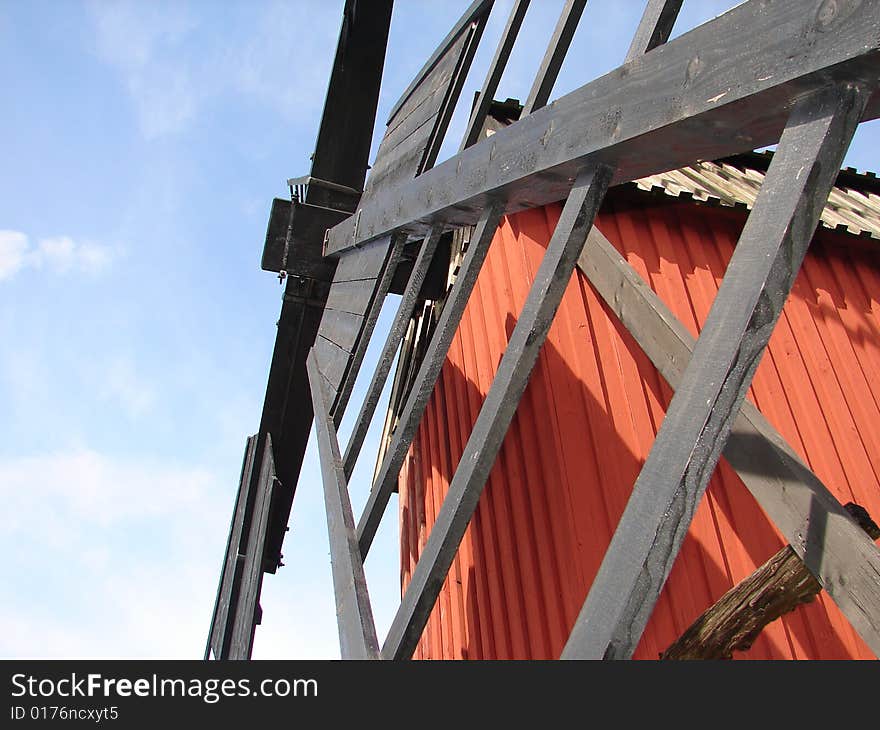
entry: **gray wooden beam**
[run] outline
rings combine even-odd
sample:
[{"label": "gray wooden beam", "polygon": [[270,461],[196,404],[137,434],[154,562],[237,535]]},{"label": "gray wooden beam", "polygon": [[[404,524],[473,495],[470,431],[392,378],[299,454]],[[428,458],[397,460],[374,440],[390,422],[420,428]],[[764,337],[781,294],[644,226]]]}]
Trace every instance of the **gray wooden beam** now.
[{"label": "gray wooden beam", "polygon": [[228,660],[245,660],[251,658],[255,630],[259,617],[259,605],[263,575],[263,557],[270,503],[276,482],[271,435],[266,433],[263,438],[257,439],[255,456],[256,460],[251,471],[248,495],[250,514],[246,515],[238,554],[243,557],[239,587],[233,618],[230,625],[231,637],[229,643]]},{"label": "gray wooden beam", "polygon": [[648,0],[646,7],[630,46],[625,61],[627,62],[663,44],[668,40],[684,0]]},{"label": "gray wooden beam", "polygon": [[388,375],[401,341],[405,334],[417,302],[419,294],[432,261],[441,236],[439,231],[433,230],[422,243],[393,322],[390,328],[378,362],[347,445],[344,457],[344,471],[346,479],[350,479]]},{"label": "gray wooden beam", "polygon": [[449,296],[444,306],[389,445],[375,479],[363,513],[358,524],[358,538],[362,557],[366,557],[390,497],[395,488],[400,470],[442,367],[443,363],[500,220],[500,205],[494,204],[486,209],[476,227]]},{"label": "gray wooden beam", "polygon": [[338,390],[338,394],[332,406],[332,413],[334,424],[338,428],[340,424],[373,332],[384,302],[390,288],[396,268],[400,260],[407,237],[405,233],[397,233],[392,236],[390,248],[379,278],[376,283],[371,304],[365,315],[365,319]]},{"label": "gray wooden beam", "polygon": [[834,180],[867,101],[868,91],[854,84],[835,84],[800,101],[794,108],[686,370],[674,396],[563,653],[563,658],[629,658],[635,649],[687,531],[697,505],[712,474],[751,380],[801,263]]},{"label": "gray wooden beam", "polygon": [[583,173],[576,182],[562,212],[465,448],[401,604],[382,649],[382,657],[388,659],[409,659],[415,649],[480,497],[561,300],[612,175],[611,168],[602,166],[595,170]]},{"label": "gray wooden beam", "polygon": [[579,22],[586,4],[587,0],[566,0],[553,34],[547,48],[523,109],[522,117],[546,105]]},{"label": "gray wooden beam", "polygon": [[224,556],[204,658],[209,659],[212,652],[214,660],[227,659],[231,640],[231,633],[243,566],[243,558],[239,558],[239,550],[244,527],[245,515],[255,456],[257,435],[247,437],[236,499],[231,520],[226,550]]},{"label": "gray wooden beam", "polygon": [[[745,399],[735,421],[723,453],[766,514],[872,650],[880,656],[880,551],[816,475],[804,464],[787,443],[751,402]],[[606,238],[594,226],[577,263],[594,288],[624,325],[673,390],[677,389],[694,346],[694,339],[683,325]]]},{"label": "gray wooden beam", "polygon": [[[400,227],[420,236],[436,223],[447,228],[473,224],[489,200],[503,200],[505,214],[566,198],[577,173],[586,166],[606,159],[617,170],[612,184],[777,143],[792,105],[803,96],[826,85],[831,79],[875,82],[880,54],[880,3],[840,3],[835,6],[816,0],[778,0],[772,3],[750,0],[709,22],[658,47],[466,149],[409,182],[384,189],[362,202],[356,236],[351,218],[330,230],[327,251],[332,254]],[[880,95],[875,93],[862,119],[870,119],[880,115]]]},{"label": "gray wooden beam", "polygon": [[362,561],[358,547],[352,510],[336,434],[328,413],[321,377],[314,352],[309,353],[307,364],[323,483],[331,556],[331,561],[341,653],[342,659],[379,659],[378,643]]},{"label": "gray wooden beam", "polygon": [[492,102],[529,5],[531,0],[515,0],[495,53],[473,109],[470,116],[460,150],[467,148],[476,142],[478,138]]}]

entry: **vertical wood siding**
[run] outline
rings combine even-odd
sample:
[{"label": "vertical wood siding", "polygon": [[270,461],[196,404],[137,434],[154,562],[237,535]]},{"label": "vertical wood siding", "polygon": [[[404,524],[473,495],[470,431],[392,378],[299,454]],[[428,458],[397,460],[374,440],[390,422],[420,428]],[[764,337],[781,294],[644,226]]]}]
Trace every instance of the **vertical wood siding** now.
[{"label": "vertical wood siding", "polygon": [[[480,502],[418,648],[416,658],[457,659],[558,658],[671,398],[671,390],[578,271],[571,281]],[[757,373],[749,397],[842,502],[855,501],[880,518],[880,262],[875,244],[820,229]],[[558,205],[514,214],[502,222],[399,478],[402,584],[405,588],[438,510],[560,212]],[[633,206],[618,196],[606,204],[596,223],[695,336],[706,316],[745,219],[743,212],[679,202]],[[635,656],[654,659],[707,607],[785,544],[727,462],[721,460]],[[745,657],[752,659],[875,658],[826,595],[769,626]]]}]

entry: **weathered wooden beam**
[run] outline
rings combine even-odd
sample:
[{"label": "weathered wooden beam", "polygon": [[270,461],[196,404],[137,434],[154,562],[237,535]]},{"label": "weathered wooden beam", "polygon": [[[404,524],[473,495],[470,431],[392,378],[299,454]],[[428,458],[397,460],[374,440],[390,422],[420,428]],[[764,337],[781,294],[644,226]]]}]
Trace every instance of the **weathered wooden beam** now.
[{"label": "weathered wooden beam", "polygon": [[476,142],[479,136],[514,44],[531,0],[515,0],[495,53],[473,109],[459,150],[467,148]]},{"label": "weathered wooden beam", "polygon": [[566,0],[534,81],[524,106],[522,115],[524,116],[546,105],[579,22],[586,4],[587,0]]},{"label": "weathered wooden beam", "polygon": [[341,653],[342,659],[379,659],[379,649],[363,565],[358,547],[353,515],[336,433],[328,413],[328,406],[314,352],[309,353],[307,364],[323,483],[331,556],[331,566],[334,588]]},{"label": "weathered wooden beam", "polygon": [[[377,105],[394,0],[372,0],[368,6],[355,0],[345,0],[341,28],[310,171],[312,177],[356,190],[362,190],[368,166],[370,147],[377,110]],[[315,185],[309,185],[304,203],[333,207],[334,191]]]},{"label": "weathered wooden beam", "polygon": [[[273,494],[268,520],[263,569],[274,573],[281,561],[281,550],[294,495],[311,429],[311,408],[305,364],[306,355],[314,343],[329,288],[326,283],[332,275],[332,266],[318,279],[287,277],[263,405],[259,433],[271,433],[275,450],[275,465],[280,484]],[[339,37],[311,167],[311,176],[333,184],[357,190],[363,189],[367,169],[393,5],[392,0],[376,0],[368,4],[354,0],[346,0]],[[334,190],[326,185],[309,184],[304,203],[351,209],[351,195]],[[321,239],[302,243],[305,250],[319,250],[324,234],[315,232]]]},{"label": "weathered wooden beam", "polygon": [[250,476],[250,483],[247,491],[248,505],[245,515],[239,548],[241,571],[232,620],[230,622],[230,634],[227,658],[231,660],[251,659],[255,631],[260,611],[259,604],[263,574],[263,556],[268,516],[273,489],[276,483],[271,436],[267,433],[263,438],[257,439],[255,457]]},{"label": "weathered wooden beam", "polygon": [[374,329],[393,279],[394,272],[401,257],[406,238],[404,232],[392,235],[388,253],[379,278],[376,282],[370,307],[365,314],[364,321],[342,379],[331,411],[335,427],[339,427]]},{"label": "weathered wooden beam", "polygon": [[247,438],[235,504],[233,510],[215,603],[204,656],[205,661],[210,659],[212,654],[215,660],[226,659],[231,639],[231,631],[241,578],[243,560],[239,560],[239,550],[243,529],[248,493],[254,463],[257,435]]},{"label": "weathered wooden beam", "polygon": [[382,657],[388,659],[409,659],[415,649],[483,490],[561,300],[571,278],[578,256],[605,194],[613,171],[609,167],[602,166],[580,176],[567,200],[524,304],[442,504],[382,649]]},{"label": "weathered wooden beam", "polygon": [[648,0],[646,7],[626,56],[626,63],[666,42],[670,35],[684,0]]},{"label": "weathered wooden beam", "polygon": [[377,405],[401,341],[405,334],[417,302],[419,294],[441,237],[440,231],[432,231],[422,243],[417,257],[381,353],[375,370],[347,445],[343,461],[346,480],[350,479]]},{"label": "weathered wooden beam", "polygon": [[[869,646],[880,656],[880,551],[857,526],[831,492],[803,462],[753,404],[745,400],[736,418],[723,453],[763,510]],[[694,337],[605,237],[594,226],[577,263],[594,288],[623,324],[673,390],[677,389],[694,347]]]},{"label": "weathered wooden beam", "polygon": [[[701,159],[715,159],[777,142],[795,101],[835,80],[875,82],[880,51],[880,3],[828,3],[821,0],[750,0],[709,22],[654,49],[466,149],[407,183],[380,190],[361,206],[356,236],[351,218],[330,230],[327,252],[331,254],[401,227],[421,236],[434,224],[449,228],[473,224],[490,200],[504,202],[504,214],[565,199],[578,172],[588,165],[607,160],[617,170],[613,183],[625,182],[662,171],[687,166]],[[862,118],[871,119],[880,114],[880,97],[875,93]]]},{"label": "weathered wooden beam", "polygon": [[362,557],[366,557],[390,497],[396,486],[399,472],[440,372],[447,353],[501,218],[500,205],[489,205],[477,225],[449,296],[444,306],[394,433],[376,476],[363,513],[358,524],[358,538]]},{"label": "weathered wooden beam", "polygon": [[450,47],[471,24],[486,19],[494,4],[494,0],[474,0],[457,21],[429,58],[410,84],[392,108],[388,118],[389,122],[393,119],[400,109],[433,69]]},{"label": "weathered wooden beam", "polygon": [[[735,651],[748,651],[766,626],[801,605],[813,601],[823,588],[789,544],[774,555],[751,575],[728,591],[714,604],[700,615],[682,635],[660,655],[662,660],[704,660],[731,659]],[[844,506],[872,541],[880,538],[880,529],[863,508],[853,503]]]},{"label": "weathered wooden beam", "polygon": [[732,425],[795,278],[836,175],[867,102],[866,88],[841,82],[802,99],[793,110],[687,368],[673,399],[565,648],[562,658],[628,658],[635,650],[729,434]]}]

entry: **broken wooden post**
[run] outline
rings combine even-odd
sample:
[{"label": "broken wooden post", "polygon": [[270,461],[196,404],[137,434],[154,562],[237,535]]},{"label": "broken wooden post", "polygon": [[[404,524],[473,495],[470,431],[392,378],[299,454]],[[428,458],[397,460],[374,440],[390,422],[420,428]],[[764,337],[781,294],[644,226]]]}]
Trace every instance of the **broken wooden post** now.
[{"label": "broken wooden post", "polygon": [[[660,655],[661,660],[731,659],[734,651],[745,651],[750,648],[765,626],[801,605],[812,601],[821,590],[821,586],[792,548],[787,545],[756,570],[753,574],[731,589],[695,620],[679,639]],[[856,522],[874,540],[880,539],[880,529],[863,507],[849,502],[844,506]]]}]

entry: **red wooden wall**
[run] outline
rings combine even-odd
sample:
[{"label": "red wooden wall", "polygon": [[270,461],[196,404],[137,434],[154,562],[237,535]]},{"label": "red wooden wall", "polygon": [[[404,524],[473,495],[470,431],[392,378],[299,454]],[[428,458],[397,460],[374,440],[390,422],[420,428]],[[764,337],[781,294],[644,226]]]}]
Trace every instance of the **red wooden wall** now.
[{"label": "red wooden wall", "polygon": [[[671,390],[579,271],[573,277],[480,502],[418,648],[416,658],[558,658],[671,398]],[[857,501],[877,519],[880,514],[880,264],[875,244],[820,229],[759,368],[749,397],[842,502]],[[405,590],[561,209],[553,205],[503,219],[399,479],[402,585]],[[706,608],[779,549],[784,542],[730,467],[721,460],[635,655],[654,659]],[[678,202],[634,206],[620,200],[607,202],[596,224],[695,335],[703,322],[745,219],[744,212]],[[752,659],[825,658],[875,658],[829,598],[825,595],[770,626],[744,657]]]}]

